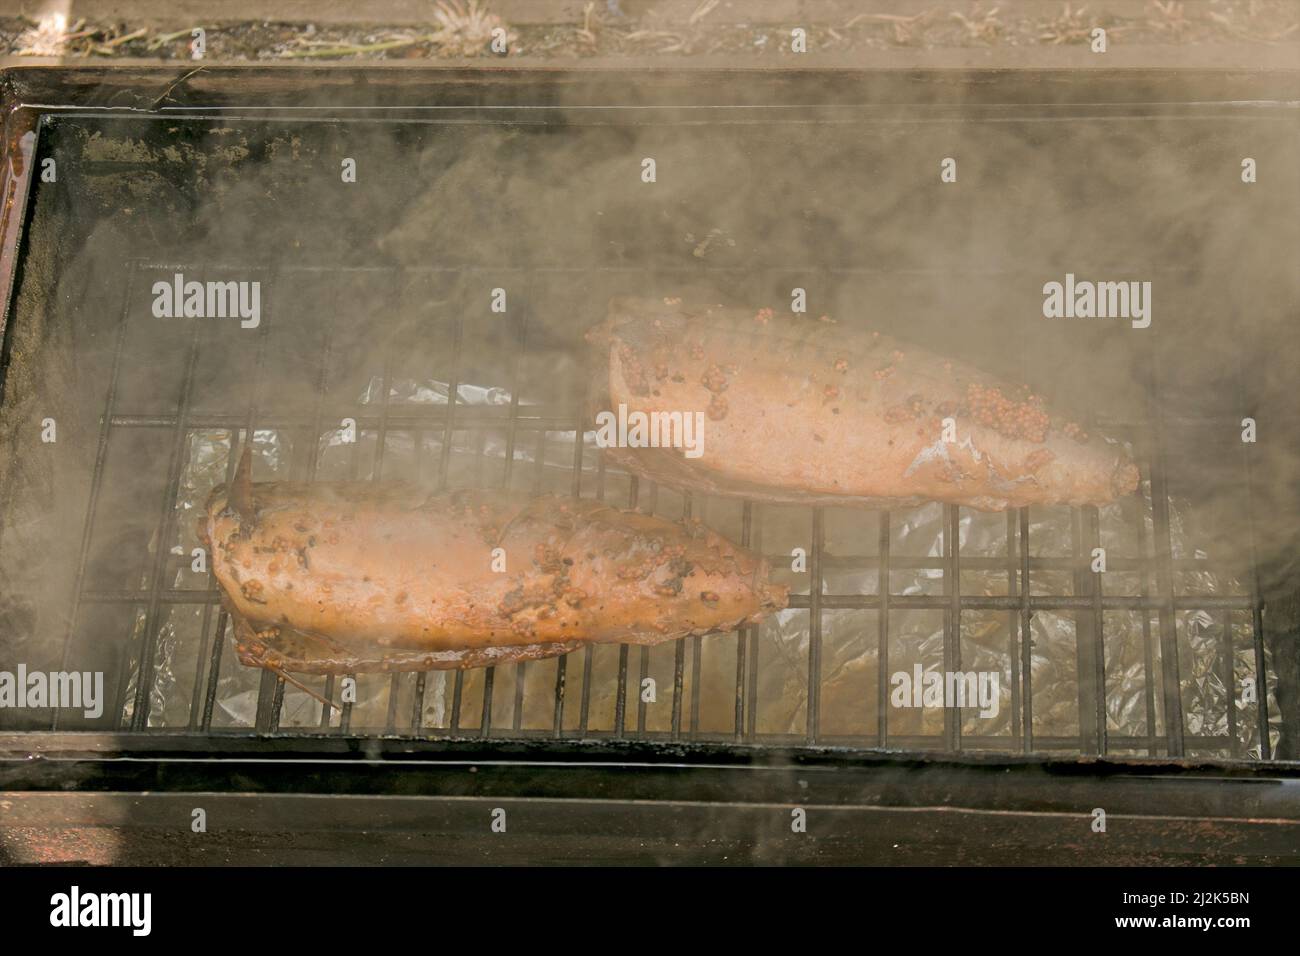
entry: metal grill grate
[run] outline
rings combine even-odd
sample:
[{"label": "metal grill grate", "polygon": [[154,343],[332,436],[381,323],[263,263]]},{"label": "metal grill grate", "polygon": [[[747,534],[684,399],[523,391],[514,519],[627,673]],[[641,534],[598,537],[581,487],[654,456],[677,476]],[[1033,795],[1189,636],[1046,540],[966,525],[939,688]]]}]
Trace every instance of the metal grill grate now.
[{"label": "metal grill grate", "polygon": [[[496,669],[485,671],[479,727],[461,727],[466,674],[450,675],[452,700],[447,728],[423,728],[422,709],[432,674],[392,674],[385,727],[384,733],[505,738],[546,736],[732,740],[740,742],[930,749],[1062,750],[1098,754],[1121,751],[1178,757],[1194,749],[1244,757],[1235,706],[1229,704],[1226,736],[1185,732],[1175,613],[1192,609],[1210,612],[1224,622],[1221,675],[1230,702],[1238,696],[1232,618],[1235,611],[1249,613],[1254,675],[1266,674],[1261,613],[1253,566],[1246,593],[1213,596],[1178,592],[1176,574],[1208,566],[1202,558],[1175,558],[1171,545],[1169,493],[1154,370],[1148,421],[1100,423],[1132,441],[1152,498],[1123,502],[1124,519],[1135,531],[1140,557],[1110,559],[1110,569],[1141,574],[1140,595],[1108,594],[1086,558],[1101,538],[1097,508],[1072,509],[1072,556],[1050,557],[1031,554],[1029,509],[1005,515],[1007,548],[1004,557],[964,555],[960,545],[961,508],[944,505],[941,555],[916,558],[895,553],[890,512],[878,512],[877,555],[850,559],[857,568],[876,572],[876,594],[829,594],[823,585],[827,569],[849,560],[825,551],[827,510],[807,508],[809,594],[792,596],[791,606],[808,612],[806,723],[803,735],[760,733],[757,721],[761,658],[758,625],[709,641],[733,641],[735,646],[734,723],[729,735],[701,730],[701,637],[678,640],[674,650],[670,730],[649,730],[646,703],[637,696],[629,713],[629,677],[639,686],[651,671],[651,649],[619,647],[612,731],[590,728],[594,650],[590,647],[557,660],[550,731],[522,728],[526,664],[518,664],[512,722],[493,725]],[[129,316],[140,286],[160,269],[201,272],[201,265],[182,266],[130,260],[94,465],[64,657],[65,668],[78,621],[86,610],[111,604],[132,608],[138,642],[117,680],[120,731],[146,732],[149,728],[158,634],[167,607],[198,607],[203,646],[198,655],[187,724],[191,731],[214,732],[214,712],[222,670],[239,666],[226,651],[232,628],[211,575],[205,589],[169,587],[170,545],[177,540],[179,485],[192,438],[199,431],[225,431],[236,449],[257,430],[293,431],[310,437],[292,477],[316,479],[321,438],[339,408],[324,403],[337,316],[327,320],[320,346],[308,357],[318,369],[316,407],[309,415],[287,413],[259,385],[244,404],[214,413],[194,406],[195,373],[204,355],[202,328],[194,326],[174,404],[145,410],[124,407],[119,395]],[[464,312],[456,314],[450,339],[439,344],[451,363],[446,406],[398,406],[389,402],[394,356],[390,346],[383,359],[378,404],[356,403],[346,411],[361,434],[375,435],[373,459],[367,469],[360,439],[350,448],[350,471],[382,479],[390,434],[410,431],[420,456],[426,435],[437,436],[439,450],[429,483],[445,489],[456,433],[468,435],[481,460],[488,431],[505,431],[504,476],[508,485],[529,462],[519,452],[532,446],[532,491],[541,490],[549,446],[571,443],[569,494],[607,499],[605,461],[585,462],[578,388],[559,404],[520,406],[519,364],[530,348],[529,287],[543,271],[576,281],[590,280],[591,269],[518,270],[523,306],[510,312],[515,348],[508,406],[470,406],[457,401],[466,357]],[[941,737],[890,733],[888,670],[891,613],[912,609],[942,612],[944,668],[962,668],[962,612],[981,610],[1008,613],[1012,736],[964,736],[960,712],[948,708]],[[138,429],[164,429],[170,436],[164,497],[157,503],[155,547],[144,586],[137,590],[92,589],[86,575],[107,459],[122,435]],[[823,627],[826,614],[842,610],[874,611],[878,628],[876,701],[874,735],[848,737],[823,732]],[[1045,610],[1074,614],[1079,656],[1078,736],[1035,735],[1031,616]],[[1146,736],[1107,733],[1105,611],[1142,611]],[[257,730],[279,733],[286,682],[264,671],[257,703]],[[891,593],[891,573],[902,569],[941,572],[944,590],[938,594]],[[1006,595],[962,594],[960,582],[964,572],[1006,572]],[[1072,573],[1073,594],[1030,594],[1031,576],[1050,571]],[[660,489],[632,476],[627,499],[610,503],[656,511]],[[762,551],[761,505],[743,503],[741,544]],[[322,706],[317,733],[354,733],[352,706],[345,703],[336,719]],[[1263,760],[1270,756],[1267,692],[1261,689],[1255,713]],[[253,381],[264,381],[268,323],[255,331]],[[414,685],[411,708],[398,713],[403,682]],[[565,726],[565,714],[577,704],[577,726]],[[338,699],[332,676],[323,683],[325,695]],[[580,699],[571,701],[573,677],[580,675]],[[1154,538],[1148,540],[1144,508],[1149,507]],[[467,270],[443,270],[463,284]],[[682,511],[689,516],[695,503],[686,495]],[[626,277],[636,270],[601,270]]]}]

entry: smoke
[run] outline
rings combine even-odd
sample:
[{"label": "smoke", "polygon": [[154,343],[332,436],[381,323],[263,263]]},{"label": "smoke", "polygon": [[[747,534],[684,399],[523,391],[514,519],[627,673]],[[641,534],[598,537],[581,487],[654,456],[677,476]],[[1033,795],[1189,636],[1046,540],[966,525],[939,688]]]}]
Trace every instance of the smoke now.
[{"label": "smoke", "polygon": [[[810,314],[878,330],[1031,385],[1052,403],[1132,444],[1144,460],[1160,445],[1171,493],[1178,498],[1180,556],[1204,555],[1228,566],[1213,588],[1249,587],[1250,531],[1268,585],[1295,587],[1295,531],[1300,526],[1298,408],[1290,392],[1300,280],[1295,128],[1283,110],[856,107],[455,112],[407,123],[115,118],[64,120],[43,133],[42,153],[58,160],[58,189],[41,184],[15,316],[1,425],[13,450],[0,482],[0,583],[5,595],[0,663],[60,659],[63,643],[127,681],[144,642],[148,602],[82,605],[82,618],[69,622],[102,417],[124,320],[125,340],[83,586],[102,593],[154,587],[204,588],[203,574],[191,573],[194,505],[207,494],[193,479],[196,460],[233,446],[231,431],[250,421],[265,432],[257,477],[369,477],[383,427],[387,444],[406,449],[383,467],[430,485],[506,481],[504,428],[479,447],[501,449],[488,469],[463,465],[468,425],[452,437],[449,472],[440,476],[441,430],[378,422],[378,410],[360,425],[362,441],[343,451],[327,436],[383,380],[403,412],[458,383],[513,394],[562,446],[590,377],[582,336],[614,294],[703,295],[787,311],[793,288],[806,289]],[[180,272],[197,281],[261,281],[264,318],[258,331],[209,318],[165,324],[150,317],[150,284]],[[1152,327],[1136,330],[1125,320],[1043,318],[1043,284],[1072,274],[1092,281],[1152,282]],[[171,635],[159,652],[185,704],[204,648],[194,610],[155,606],[153,626]],[[515,454],[533,464],[559,457],[535,482],[521,465],[510,480],[566,492],[570,456],[516,435]],[[804,712],[794,676],[774,678],[770,693],[786,703],[762,725],[774,732],[796,730]],[[794,617],[768,650],[799,656],[807,619]],[[180,396],[187,396],[200,440],[175,441]],[[42,446],[33,424],[58,418],[59,440]],[[854,631],[836,668],[875,641]],[[1255,418],[1259,440],[1243,445],[1241,419]],[[167,508],[168,477],[189,483]],[[1242,159],[1254,160],[1258,182],[1242,182]],[[594,461],[584,460],[583,493],[592,493]],[[941,181],[942,161],[956,160],[956,182]],[[505,290],[505,313],[491,311],[494,290]],[[915,658],[932,651],[919,624]],[[735,653],[717,658],[722,685]]]}]

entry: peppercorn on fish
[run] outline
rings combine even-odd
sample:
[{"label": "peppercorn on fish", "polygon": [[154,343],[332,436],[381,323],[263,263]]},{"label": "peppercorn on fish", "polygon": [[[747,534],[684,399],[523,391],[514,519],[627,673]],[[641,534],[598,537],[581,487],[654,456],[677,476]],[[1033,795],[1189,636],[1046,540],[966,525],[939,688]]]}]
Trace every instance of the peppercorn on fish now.
[{"label": "peppercorn on fish", "polygon": [[769,583],[767,563],[696,523],[678,523],[585,500],[551,497],[530,500],[494,492],[464,491],[436,496],[404,484],[251,482],[249,456],[245,452],[232,486],[213,489],[200,525],[226,605],[236,621],[236,647],[243,663],[283,672],[336,673],[465,668],[561,655],[589,643],[619,642],[653,644],[684,636],[734,629],[786,604],[785,588]]},{"label": "peppercorn on fish", "polygon": [[1037,503],[1102,504],[1136,491],[1140,474],[1123,447],[1056,414],[1025,387],[1008,384],[968,366],[874,333],[849,330],[827,319],[775,314],[772,310],[684,304],[679,299],[614,298],[606,322],[587,333],[600,362],[591,411],[617,409],[626,416],[702,412],[703,435],[693,456],[673,447],[609,447],[605,454],[631,471],[678,488],[778,502],[886,507],[934,500],[994,511]]}]

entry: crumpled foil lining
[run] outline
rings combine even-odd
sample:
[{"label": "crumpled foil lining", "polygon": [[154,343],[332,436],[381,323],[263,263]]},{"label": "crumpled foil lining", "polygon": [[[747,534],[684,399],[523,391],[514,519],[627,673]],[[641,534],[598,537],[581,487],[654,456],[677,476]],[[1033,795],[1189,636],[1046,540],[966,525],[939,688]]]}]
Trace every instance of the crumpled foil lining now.
[{"label": "crumpled foil lining", "polygon": [[[1223,654],[1229,646],[1237,692],[1235,722],[1239,756],[1260,755],[1256,704],[1240,702],[1243,681],[1255,678],[1250,611],[1176,612],[1184,728],[1188,736],[1226,736],[1229,730]],[[872,745],[878,734],[879,639],[877,610],[822,610],[820,739]],[[1111,752],[1147,753],[1146,741],[1125,746],[1115,738],[1165,735],[1158,620],[1154,611],[1105,611],[1103,621],[1106,662],[1105,708]],[[757,677],[748,719],[757,733],[801,739],[807,729],[809,610],[790,607],[755,628]],[[202,608],[177,605],[165,612],[156,640],[150,726],[198,725],[217,608],[212,608],[205,638]],[[1031,617],[1034,738],[1077,737],[1080,727],[1075,623],[1089,612],[1037,612]],[[961,668],[1000,673],[999,713],[985,718],[969,708],[962,711],[961,735],[1005,740],[973,744],[986,750],[1019,750],[1012,706],[1011,653],[1018,654],[1019,611],[966,610],[961,623]],[[212,487],[224,482],[233,444],[229,430],[194,431],[176,500],[174,587],[204,589],[210,576],[191,570],[188,557],[198,545],[194,524]],[[733,739],[737,634],[688,640],[682,727],[690,727],[697,678],[699,735]],[[495,669],[492,715],[493,736],[509,736],[512,729],[549,730],[553,727],[557,665],[546,661]],[[890,608],[887,674],[944,671],[944,611]],[[512,487],[564,494],[571,487],[575,432],[548,431],[539,451],[536,431],[519,429],[515,439]],[[625,732],[669,730],[675,646],[671,643],[648,650],[647,674],[656,682],[655,697],[641,717],[641,648],[629,649]],[[390,675],[362,675],[351,717],[351,730],[381,731],[409,729],[417,675],[401,675],[394,705]],[[500,484],[507,447],[505,427],[454,431],[447,485]],[[238,665],[227,626],[213,716],[213,728],[254,727],[262,671]],[[812,547],[808,509],[775,507],[761,511],[762,549],[773,561],[776,579],[807,596],[809,576],[787,570],[790,547]],[[890,513],[892,556],[943,558],[944,508],[929,504]],[[383,477],[412,476],[433,488],[443,432],[440,423],[423,432],[418,445],[412,431],[388,432]],[[377,437],[364,431],[350,444],[341,430],[328,430],[319,439],[317,479],[371,478]],[[834,508],[826,513],[825,555],[875,555],[879,514]],[[618,647],[592,648],[588,729],[613,730]],[[1006,516],[961,510],[960,555],[1008,560]],[[1073,514],[1061,507],[1031,510],[1031,554],[1063,557],[1071,554]],[[886,707],[889,738],[933,737],[910,749],[942,749],[944,709]],[[434,734],[450,731],[456,672],[428,672],[421,718],[422,731]],[[289,434],[256,428],[252,438],[258,478],[287,477],[293,450]],[[825,561],[823,594],[872,595],[878,593],[878,570]],[[389,384],[389,404],[447,405],[450,389],[446,382],[402,380]],[[1136,499],[1100,508],[1102,543],[1120,555],[1137,513]],[[280,726],[287,731],[319,727],[321,705],[298,689],[286,686]],[[943,594],[942,570],[892,568],[893,595]],[[480,726],[484,670],[464,671],[458,731],[472,733]],[[1244,583],[1231,575],[1180,571],[1179,591],[1212,595],[1245,593]],[[567,659],[564,731],[577,733],[585,652]],[[1206,556],[1205,543],[1191,540],[1185,519],[1188,503],[1175,498],[1169,503],[1173,554]],[[738,503],[696,503],[692,514],[739,541]],[[962,569],[962,594],[1009,594],[1006,572]],[[500,387],[460,384],[457,406],[508,406],[511,392]],[[1030,577],[1034,594],[1071,594],[1071,571],[1033,571]],[[583,435],[583,495],[593,494],[599,453],[590,430]],[[1140,594],[1140,574],[1113,571],[1103,577],[1108,593]],[[603,478],[607,501],[626,507],[630,481],[611,469]],[[654,500],[654,511],[672,519],[681,515],[681,496],[662,488]],[[375,377],[357,398],[371,407],[382,400],[382,379]],[[134,665],[123,698],[128,721],[137,678]],[[1226,744],[1187,748],[1191,752],[1230,757]],[[1152,540],[1149,502],[1141,503],[1148,551]],[[131,646],[139,646],[145,617],[139,613]],[[1270,701],[1273,740],[1277,739],[1277,707]],[[322,677],[304,681],[323,690]],[[638,506],[648,509],[644,486]]]}]

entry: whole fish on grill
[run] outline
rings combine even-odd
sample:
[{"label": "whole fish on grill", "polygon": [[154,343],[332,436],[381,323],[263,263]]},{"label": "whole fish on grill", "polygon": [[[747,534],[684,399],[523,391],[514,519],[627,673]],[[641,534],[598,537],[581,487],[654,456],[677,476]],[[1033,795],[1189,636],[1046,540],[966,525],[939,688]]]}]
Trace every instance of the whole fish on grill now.
[{"label": "whole fish on grill", "polygon": [[616,298],[610,302],[607,320],[587,334],[598,355],[591,411],[702,414],[704,441],[693,458],[676,447],[608,447],[612,461],[638,474],[683,489],[776,502],[884,507],[936,500],[991,511],[1035,504],[1101,505],[1136,491],[1140,473],[1123,447],[1053,412],[1026,387],[1009,384],[972,367],[873,332],[851,330],[825,319],[664,299]]},{"label": "whole fish on grill", "polygon": [[589,500],[554,497],[529,499],[491,491],[461,491],[437,496],[408,484],[251,482],[251,459],[246,448],[230,490],[221,485],[210,494],[199,531],[211,553],[213,570],[236,625],[236,647],[242,663],[278,671],[326,674],[466,668],[558,656],[590,643],[654,644],[686,636],[734,629],[786,604],[786,589],[769,582],[767,563],[695,522],[678,523]]}]

